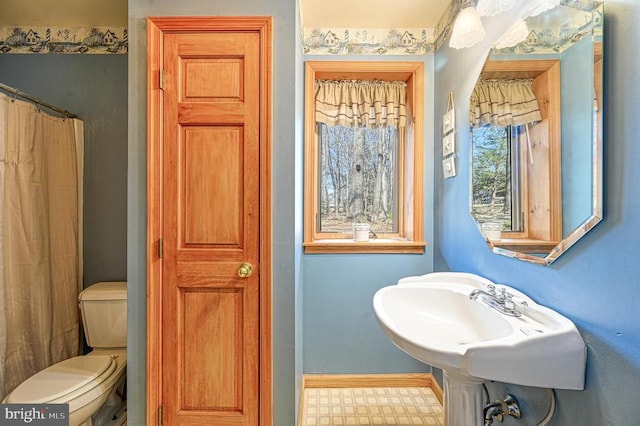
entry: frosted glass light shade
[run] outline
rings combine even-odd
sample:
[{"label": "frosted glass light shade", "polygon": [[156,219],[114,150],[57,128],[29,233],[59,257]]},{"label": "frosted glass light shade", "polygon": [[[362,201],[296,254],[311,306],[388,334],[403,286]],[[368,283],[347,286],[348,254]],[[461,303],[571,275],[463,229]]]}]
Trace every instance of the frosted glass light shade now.
[{"label": "frosted glass light shade", "polygon": [[514,46],[527,39],[530,32],[528,26],[524,20],[521,18],[514,23],[495,44],[494,47],[500,49]]},{"label": "frosted glass light shade", "polygon": [[477,7],[477,11],[480,16],[494,16],[507,11],[513,8],[517,0],[478,0]]},{"label": "frosted glass light shade", "polygon": [[536,0],[534,5],[531,10],[528,16],[535,16],[541,13],[556,7],[560,4],[561,0]]},{"label": "frosted glass light shade", "polygon": [[452,31],[449,46],[456,49],[471,47],[483,39],[485,35],[485,31],[482,24],[480,17],[475,7],[468,7],[461,10],[455,20]]}]

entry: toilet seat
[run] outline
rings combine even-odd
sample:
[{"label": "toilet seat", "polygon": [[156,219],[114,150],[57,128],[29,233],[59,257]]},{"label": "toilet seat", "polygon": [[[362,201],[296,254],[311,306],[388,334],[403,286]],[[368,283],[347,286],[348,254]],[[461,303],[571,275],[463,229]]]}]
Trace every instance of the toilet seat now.
[{"label": "toilet seat", "polygon": [[9,403],[28,402],[32,403],[63,402],[68,401],[79,395],[89,391],[97,386],[110,376],[116,368],[116,361],[113,357],[106,355],[96,355],[92,356],[77,356],[57,363],[37,373],[26,380],[10,393],[4,402]]}]

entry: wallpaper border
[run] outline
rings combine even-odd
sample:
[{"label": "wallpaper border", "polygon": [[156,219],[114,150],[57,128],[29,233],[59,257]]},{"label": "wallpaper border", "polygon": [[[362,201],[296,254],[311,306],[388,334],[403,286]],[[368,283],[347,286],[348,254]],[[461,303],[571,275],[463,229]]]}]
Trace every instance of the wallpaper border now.
[{"label": "wallpaper border", "polygon": [[31,54],[45,54],[49,53],[64,54],[126,54],[128,50],[128,28],[114,27],[41,27],[19,26],[10,26],[8,27],[0,27],[0,53]]}]

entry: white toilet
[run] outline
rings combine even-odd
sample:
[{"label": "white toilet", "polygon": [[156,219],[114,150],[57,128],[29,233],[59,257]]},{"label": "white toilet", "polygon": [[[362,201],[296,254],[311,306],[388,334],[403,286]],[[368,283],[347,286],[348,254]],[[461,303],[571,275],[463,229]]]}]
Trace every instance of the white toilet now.
[{"label": "white toilet", "polygon": [[69,403],[69,426],[85,426],[122,425],[126,420],[126,407],[121,398],[126,374],[127,353],[126,349],[127,327],[127,282],[101,282],[92,285],[80,293],[79,301],[87,344],[94,349],[87,355],[74,357],[55,364],[35,374],[23,382],[4,399],[3,403]]}]

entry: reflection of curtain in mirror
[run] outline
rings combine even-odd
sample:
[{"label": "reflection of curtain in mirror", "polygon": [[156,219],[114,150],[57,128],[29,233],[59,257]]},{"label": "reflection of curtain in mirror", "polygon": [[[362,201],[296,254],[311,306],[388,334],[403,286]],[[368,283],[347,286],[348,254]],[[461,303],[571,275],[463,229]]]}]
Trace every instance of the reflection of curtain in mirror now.
[{"label": "reflection of curtain in mirror", "polygon": [[81,185],[82,150],[76,148],[76,142],[81,147],[82,123],[76,120],[54,117],[40,111],[32,104],[12,99],[0,93],[0,399],[28,377],[52,364],[78,354],[79,338],[79,323],[77,303],[78,288],[81,283],[80,260],[81,202],[79,196]]},{"label": "reflection of curtain in mirror", "polygon": [[470,101],[470,126],[475,128],[487,125],[504,126],[518,126],[529,123],[538,122],[542,120],[538,101],[532,90],[533,79],[488,79],[479,80],[474,89]]}]

